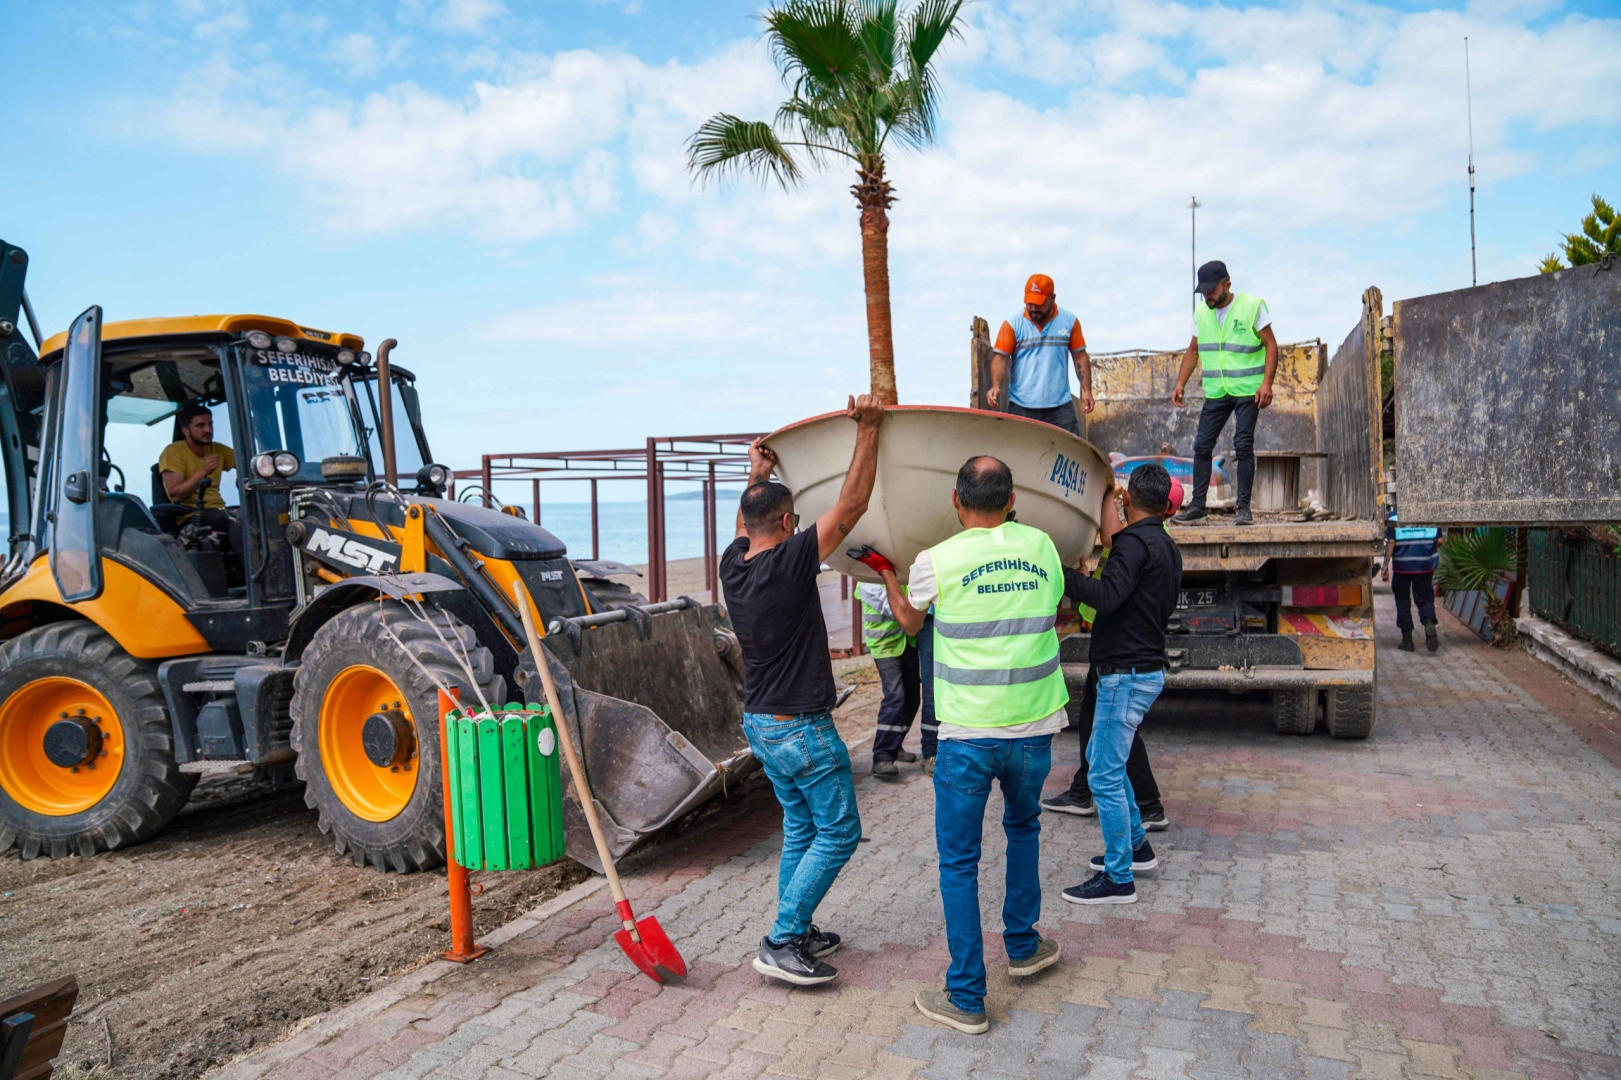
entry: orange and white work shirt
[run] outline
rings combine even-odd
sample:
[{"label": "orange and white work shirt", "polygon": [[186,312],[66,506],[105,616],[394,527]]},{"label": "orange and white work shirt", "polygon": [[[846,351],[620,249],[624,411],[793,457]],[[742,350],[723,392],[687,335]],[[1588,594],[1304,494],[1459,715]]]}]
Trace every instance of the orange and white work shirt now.
[{"label": "orange and white work shirt", "polygon": [[1038,326],[1022,314],[1002,324],[994,346],[996,352],[1011,359],[1009,394],[1012,403],[1028,409],[1047,409],[1070,405],[1071,399],[1069,373],[1072,367],[1072,353],[1085,349],[1086,345],[1080,322],[1073,313],[1057,307],[1052,318],[1043,326]]}]

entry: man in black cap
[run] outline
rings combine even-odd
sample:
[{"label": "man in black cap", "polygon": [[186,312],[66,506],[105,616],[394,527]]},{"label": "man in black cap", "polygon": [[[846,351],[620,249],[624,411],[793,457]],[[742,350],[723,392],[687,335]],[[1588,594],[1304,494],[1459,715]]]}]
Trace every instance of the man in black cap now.
[{"label": "man in black cap", "polygon": [[1185,408],[1184,390],[1196,364],[1200,367],[1205,396],[1194,446],[1194,487],[1189,506],[1171,520],[1181,524],[1204,524],[1208,519],[1206,501],[1215,447],[1230,415],[1236,418],[1233,440],[1237,466],[1235,525],[1253,524],[1250,502],[1254,476],[1254,434],[1259,411],[1270,405],[1279,352],[1266,302],[1257,296],[1233,292],[1225,263],[1211,260],[1199,268],[1196,290],[1205,300],[1195,308],[1196,332],[1183,358],[1171,403]]}]

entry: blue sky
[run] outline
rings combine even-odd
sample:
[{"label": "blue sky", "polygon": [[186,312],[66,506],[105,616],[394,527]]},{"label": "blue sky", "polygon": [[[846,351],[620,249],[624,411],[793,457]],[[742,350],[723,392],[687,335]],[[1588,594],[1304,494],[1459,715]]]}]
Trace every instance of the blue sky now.
[{"label": "blue sky", "polygon": [[[14,149],[0,178],[0,236],[31,251],[31,297],[52,332],[93,301],[113,318],[247,309],[402,343],[395,359],[420,375],[436,456],[460,467],[482,452],[637,445],[649,434],[762,430],[835,406],[867,380],[858,233],[846,175],[830,172],[795,193],[694,185],[681,166],[684,137],[716,110],[766,118],[781,94],[750,3],[626,1],[528,5],[496,0],[288,3],[235,0],[7,4],[2,18],[14,86],[0,110]],[[1469,284],[1462,37],[1472,40],[1481,281],[1528,275],[1598,191],[1621,199],[1621,103],[1612,72],[1621,33],[1615,4],[1203,4],[988,0],[967,7],[964,39],[944,49],[942,145],[895,158],[891,251],[900,393],[904,402],[963,402],[969,319],[1011,314],[1029,272],[1051,273],[1095,351],[1185,343],[1188,327],[1188,195],[1200,196],[1199,258],[1224,257],[1238,287],[1267,297],[1282,338],[1340,340],[1355,321],[1362,287],[1380,285],[1387,301]]]}]

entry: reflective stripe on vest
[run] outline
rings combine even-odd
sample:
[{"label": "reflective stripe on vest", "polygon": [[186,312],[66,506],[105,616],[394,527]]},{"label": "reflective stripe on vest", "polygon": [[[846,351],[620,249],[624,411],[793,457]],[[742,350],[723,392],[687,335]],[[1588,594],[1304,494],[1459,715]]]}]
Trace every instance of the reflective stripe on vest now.
[{"label": "reflective stripe on vest", "polygon": [[1253,324],[1263,300],[1258,297],[1242,293],[1234,295],[1226,310],[1225,321],[1219,317],[1219,311],[1200,301],[1196,308],[1196,322],[1203,387],[1207,398],[1229,396],[1253,396],[1259,389],[1265,373],[1265,347]]},{"label": "reflective stripe on vest", "polygon": [[1042,531],[1013,521],[994,528],[966,530],[930,550],[940,591],[935,603],[933,668],[935,712],[940,721],[965,727],[996,728],[1041,721],[1063,708],[1069,697],[1063,678],[1054,621],[1063,590],[1063,567],[1051,539]]},{"label": "reflective stripe on vest", "polygon": [[887,658],[903,655],[909,639],[900,625],[892,616],[883,614],[863,597],[857,591],[863,611],[863,632],[866,645],[870,653],[876,658]]},{"label": "reflective stripe on vest", "polygon": [[1429,573],[1438,569],[1439,553],[1435,543],[1439,536],[1438,529],[1431,527],[1399,526],[1395,529],[1392,570],[1397,573]]},{"label": "reflective stripe on vest", "polygon": [[1015,340],[1009,395],[1013,402],[1027,408],[1054,408],[1070,405],[1069,375],[1072,365],[1070,342],[1077,317],[1059,307],[1045,327],[1038,327],[1022,313],[1009,320]]}]

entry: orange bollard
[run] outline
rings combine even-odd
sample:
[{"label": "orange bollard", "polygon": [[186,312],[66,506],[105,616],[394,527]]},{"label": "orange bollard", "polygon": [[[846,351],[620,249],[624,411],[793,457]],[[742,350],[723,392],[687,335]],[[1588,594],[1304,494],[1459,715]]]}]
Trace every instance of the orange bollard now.
[{"label": "orange bollard", "polygon": [[458,706],[456,695],[440,690],[438,696],[440,718],[441,770],[450,918],[451,949],[441,954],[442,958],[459,963],[467,963],[487,953],[490,948],[474,944],[469,871],[454,860],[453,816],[450,780],[448,719],[450,715]]}]

